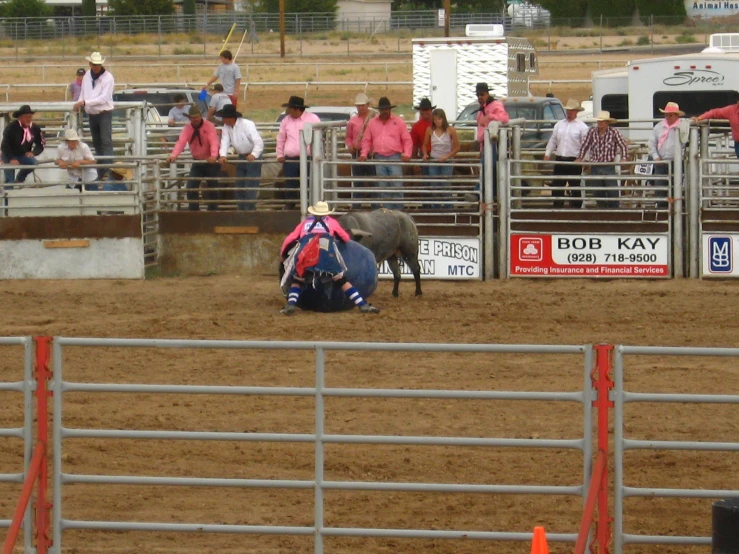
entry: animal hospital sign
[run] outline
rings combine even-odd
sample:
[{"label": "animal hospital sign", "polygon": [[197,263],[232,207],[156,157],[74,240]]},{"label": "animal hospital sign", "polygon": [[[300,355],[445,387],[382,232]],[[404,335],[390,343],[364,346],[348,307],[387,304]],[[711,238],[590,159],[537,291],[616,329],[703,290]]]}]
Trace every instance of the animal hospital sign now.
[{"label": "animal hospital sign", "polygon": [[[422,279],[481,280],[480,261],[481,257],[480,240],[477,238],[447,237],[420,237],[419,242],[419,261]],[[386,261],[378,267],[378,278],[392,279],[392,274]],[[401,260],[399,264],[401,276],[413,276],[410,268]]]},{"label": "animal hospital sign", "polygon": [[691,0],[686,0],[685,3],[686,12],[689,17],[697,17],[706,18],[730,16],[739,13],[739,2],[734,2],[726,0],[703,0],[699,1]]}]

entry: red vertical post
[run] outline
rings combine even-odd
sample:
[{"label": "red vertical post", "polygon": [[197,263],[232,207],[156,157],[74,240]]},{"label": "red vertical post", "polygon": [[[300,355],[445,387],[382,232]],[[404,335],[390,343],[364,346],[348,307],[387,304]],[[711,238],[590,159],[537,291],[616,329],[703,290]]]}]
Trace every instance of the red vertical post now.
[{"label": "red vertical post", "polygon": [[[597,392],[597,397],[593,404],[596,408],[598,413],[598,447],[599,455],[603,455],[606,463],[608,459],[609,423],[609,410],[615,404],[609,400],[609,394],[615,385],[612,379],[612,354],[615,347],[611,344],[598,344],[594,346],[596,354],[596,363],[590,377]],[[604,464],[598,495],[598,517],[596,521],[596,538],[599,554],[608,554],[611,534],[611,525],[612,519],[609,514],[608,497],[609,489],[608,485],[609,481],[608,464]]]},{"label": "red vertical post", "polygon": [[38,486],[36,512],[36,544],[37,554],[47,554],[48,548],[51,544],[49,524],[49,517],[51,505],[48,500],[48,418],[49,414],[48,405],[48,398],[52,395],[47,386],[52,374],[49,368],[49,364],[51,357],[51,347],[52,337],[39,336],[34,338],[36,348],[35,355],[35,376],[37,384],[36,394],[37,410],[37,442],[43,445],[43,458],[38,477]]}]

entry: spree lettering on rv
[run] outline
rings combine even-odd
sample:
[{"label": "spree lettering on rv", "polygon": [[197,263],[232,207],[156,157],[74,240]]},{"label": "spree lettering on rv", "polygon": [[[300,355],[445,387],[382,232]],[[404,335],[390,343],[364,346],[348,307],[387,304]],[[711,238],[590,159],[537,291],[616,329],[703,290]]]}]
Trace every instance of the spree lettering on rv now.
[{"label": "spree lettering on rv", "polygon": [[707,84],[718,85],[724,82],[724,76],[718,72],[706,70],[695,70],[691,71],[677,71],[671,76],[663,80],[663,83],[668,86],[687,86],[695,84]]}]

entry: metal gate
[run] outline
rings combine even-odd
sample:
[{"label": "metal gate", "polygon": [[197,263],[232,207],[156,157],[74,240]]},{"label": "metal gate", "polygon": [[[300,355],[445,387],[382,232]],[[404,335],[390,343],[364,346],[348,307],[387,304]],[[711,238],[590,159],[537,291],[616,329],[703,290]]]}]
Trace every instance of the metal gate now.
[{"label": "metal gate", "polygon": [[[359,491],[502,494],[507,495],[553,495],[586,497],[593,463],[593,391],[591,381],[593,346],[481,345],[364,343],[152,340],[124,339],[91,339],[56,337],[53,344],[54,423],[53,428],[53,553],[62,553],[63,531],[71,529],[162,531],[313,536],[315,552],[322,553],[324,537],[368,537],[527,541],[533,536],[529,530],[519,532],[454,530],[333,527],[324,525],[325,493],[329,491]],[[327,446],[352,444],[419,446],[428,445],[509,449],[523,448],[573,450],[581,452],[583,461],[581,483],[573,485],[534,485],[365,481],[332,481],[325,478],[324,450]],[[546,356],[569,356],[582,361],[571,370],[582,375],[582,389],[569,392],[349,388],[326,387],[326,355],[330,352],[400,352],[502,354],[540,354]],[[249,479],[151,476],[83,475],[64,471],[65,441],[75,438],[100,439],[146,439],[307,443],[313,445],[315,473],[312,479]],[[572,419],[580,422],[580,428],[568,430],[576,435],[572,439],[394,435],[332,434],[325,431],[325,401],[332,398],[449,400],[534,401],[575,403],[580,414]],[[119,521],[80,521],[66,517],[63,499],[65,488],[78,483],[101,485],[143,485],[291,489],[313,490],[314,499],[313,525],[304,526],[248,525]],[[314,399],[314,433],[283,433],[132,430],[72,428],[65,417],[65,396],[72,392],[179,394],[306,397]],[[215,350],[300,350],[314,353],[315,385],[310,387],[169,385],[72,382],[64,378],[64,354],[73,347],[140,349],[144,348],[167,349],[193,348]],[[570,533],[552,533],[547,536],[551,541],[576,542],[577,528]]]}]

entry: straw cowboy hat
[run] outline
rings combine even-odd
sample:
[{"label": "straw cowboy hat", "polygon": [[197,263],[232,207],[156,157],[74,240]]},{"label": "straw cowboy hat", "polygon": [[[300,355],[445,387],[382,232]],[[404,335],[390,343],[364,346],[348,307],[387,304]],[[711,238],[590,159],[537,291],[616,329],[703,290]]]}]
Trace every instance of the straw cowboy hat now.
[{"label": "straw cowboy hat", "polygon": [[668,102],[664,109],[660,109],[659,111],[664,114],[676,114],[681,117],[685,115],[685,112],[681,111],[678,104],[674,102]]},{"label": "straw cowboy hat", "polygon": [[17,119],[18,118],[23,115],[31,114],[35,114],[36,112],[31,109],[29,105],[22,105],[19,110],[13,112],[12,116]]},{"label": "straw cowboy hat", "polygon": [[365,105],[370,103],[370,98],[364,93],[359,93],[355,98],[354,105]]},{"label": "straw cowboy hat", "polygon": [[[128,181],[133,180],[134,176],[133,168],[128,167],[112,167],[111,170],[112,173],[122,178],[121,180],[125,180]],[[116,162],[114,166],[122,163],[120,162]]]},{"label": "straw cowboy hat", "polygon": [[573,99],[568,99],[567,103],[565,104],[564,109],[568,111],[571,110],[576,110],[579,112],[584,110],[584,109],[580,104],[579,102]]},{"label": "straw cowboy hat", "polygon": [[597,114],[596,119],[596,121],[604,121],[610,124],[616,123],[616,119],[611,117],[609,111],[602,110]]},{"label": "straw cowboy hat", "polygon": [[105,62],[105,58],[102,56],[100,52],[94,52],[89,56],[85,57],[86,60],[94,65],[101,65]]},{"label": "straw cowboy hat", "polygon": [[334,211],[330,209],[327,203],[322,201],[318,201],[314,206],[310,206],[307,210],[309,214],[317,216],[325,216],[334,213]]},{"label": "straw cowboy hat", "polygon": [[77,141],[81,140],[76,130],[74,129],[67,129],[64,134],[64,140],[67,141]]}]

